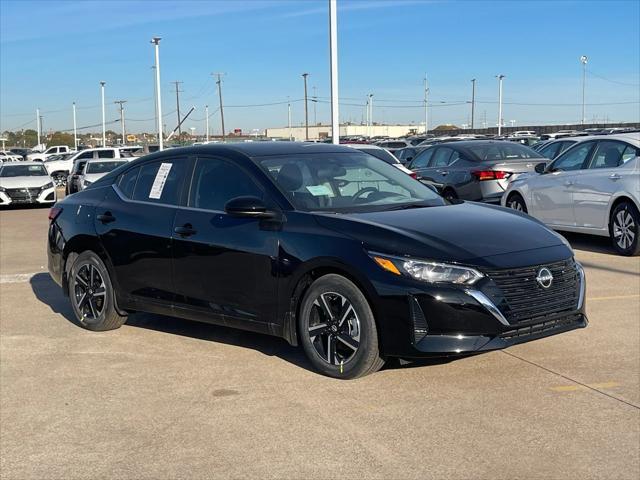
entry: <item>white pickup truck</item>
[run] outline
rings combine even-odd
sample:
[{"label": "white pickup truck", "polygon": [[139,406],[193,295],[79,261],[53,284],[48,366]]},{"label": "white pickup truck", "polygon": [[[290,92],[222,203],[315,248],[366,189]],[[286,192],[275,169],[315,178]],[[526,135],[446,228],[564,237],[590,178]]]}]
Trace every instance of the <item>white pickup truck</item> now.
[{"label": "white pickup truck", "polygon": [[54,179],[61,180],[65,180],[72,169],[75,161],[81,159],[85,160],[96,159],[113,159],[128,158],[133,156],[127,152],[121,152],[119,148],[99,148],[87,149],[70,154],[54,156],[49,159],[44,161],[44,165],[48,172]]},{"label": "white pickup truck", "polygon": [[75,151],[69,147],[65,145],[60,145],[58,146],[52,146],[48,148],[43,152],[38,152],[32,153],[27,155],[27,161],[44,161],[51,156],[72,153]]}]

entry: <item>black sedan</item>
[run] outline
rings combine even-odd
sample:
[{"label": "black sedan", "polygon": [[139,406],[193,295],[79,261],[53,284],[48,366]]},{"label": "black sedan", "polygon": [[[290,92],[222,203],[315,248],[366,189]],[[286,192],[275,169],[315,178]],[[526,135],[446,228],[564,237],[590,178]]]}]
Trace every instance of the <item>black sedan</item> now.
[{"label": "black sedan", "polygon": [[415,172],[419,180],[434,186],[447,200],[460,199],[499,204],[509,182],[517,178],[520,174],[534,172],[537,164],[549,162],[548,158],[526,146],[511,142],[499,140],[473,140],[442,143],[424,149],[415,154],[408,168]]},{"label": "black sedan", "polygon": [[424,185],[381,160],[353,149],[335,145],[284,142],[211,145],[163,151],[136,160],[111,172],[86,189],[59,202],[49,211],[48,262],[50,274],[68,296],[80,325],[96,332],[120,327],[132,311],[153,312],[280,336],[294,345],[302,345],[311,363],[322,373],[339,378],[355,378],[379,370],[388,356],[408,358],[437,354],[454,355],[500,348],[585,326],[584,274],[564,239],[527,215],[498,207],[460,202],[451,204]]}]

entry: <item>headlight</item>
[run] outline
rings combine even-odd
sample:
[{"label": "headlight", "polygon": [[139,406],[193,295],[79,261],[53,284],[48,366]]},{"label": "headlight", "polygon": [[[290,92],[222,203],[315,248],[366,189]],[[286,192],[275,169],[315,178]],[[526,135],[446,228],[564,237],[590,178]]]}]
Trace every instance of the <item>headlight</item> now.
[{"label": "headlight", "polygon": [[421,281],[432,283],[448,283],[464,285],[471,285],[475,283],[485,275],[472,268],[451,264],[404,258],[397,257],[383,256],[371,253],[370,255],[377,264],[384,269],[397,275],[405,275]]},{"label": "headlight", "polygon": [[45,190],[51,188],[55,187],[54,186],[53,182],[50,182],[40,187],[40,190]]}]

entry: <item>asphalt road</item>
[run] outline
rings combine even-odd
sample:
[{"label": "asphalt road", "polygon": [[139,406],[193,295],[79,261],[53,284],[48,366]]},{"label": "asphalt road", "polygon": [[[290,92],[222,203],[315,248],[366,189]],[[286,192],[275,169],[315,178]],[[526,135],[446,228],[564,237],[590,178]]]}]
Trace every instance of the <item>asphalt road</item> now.
[{"label": "asphalt road", "polygon": [[590,327],[500,351],[449,361],[434,361],[402,366],[395,363],[373,375],[354,381],[338,381],[315,374],[301,352],[280,339],[164,317],[136,313],[120,330],[103,333],[87,332],[74,324],[69,303],[46,273],[46,208],[0,211],[0,475],[1,479],[83,478],[347,478],[582,479],[589,478],[636,479],[640,477],[640,259],[618,257],[609,250],[608,240],[575,235],[569,237],[587,273]]}]

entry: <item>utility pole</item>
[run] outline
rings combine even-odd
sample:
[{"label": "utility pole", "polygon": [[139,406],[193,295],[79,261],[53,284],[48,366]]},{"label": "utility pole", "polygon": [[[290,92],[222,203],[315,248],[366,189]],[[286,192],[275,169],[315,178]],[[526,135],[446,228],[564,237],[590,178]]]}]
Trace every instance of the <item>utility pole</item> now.
[{"label": "utility pole", "polygon": [[102,146],[106,148],[106,136],[105,115],[105,102],[104,89],[106,82],[102,81],[100,81],[101,89],[101,93],[102,115]]},{"label": "utility pole", "polygon": [[78,148],[77,126],[76,119],[76,105],[74,101],[73,103],[73,120],[74,140],[74,149],[77,150]]},{"label": "utility pole", "polygon": [[307,78],[309,74],[307,73],[303,73],[302,75],[304,82],[304,99],[305,121],[305,140],[308,141],[309,139],[308,116],[307,89]]},{"label": "utility pole", "polygon": [[155,74],[156,78],[155,87],[156,95],[157,117],[157,133],[158,137],[159,149],[161,152],[163,149],[163,133],[164,133],[162,121],[161,94],[160,96],[160,76],[159,53],[159,43],[162,37],[153,37],[151,41],[155,46]]},{"label": "utility pole", "polygon": [[471,129],[474,129],[475,103],[475,90],[476,80],[475,78],[471,80],[472,84],[472,90],[471,111],[471,122],[470,120],[471,125]]},{"label": "utility pole", "polygon": [[209,140],[209,114],[208,105],[205,105],[205,128],[206,132],[205,136],[207,143]]},{"label": "utility pole", "polygon": [[497,79],[498,77],[499,85],[499,101],[498,124],[498,136],[502,135],[501,134],[503,121],[502,120],[502,111],[503,89],[503,78],[505,78],[506,77],[502,74],[496,76]]},{"label": "utility pole", "polygon": [[365,106],[365,110],[366,124],[365,122],[366,128],[366,136],[370,138],[370,128],[369,109],[369,97],[367,94]]},{"label": "utility pole", "polygon": [[182,134],[181,125],[180,107],[179,98],[179,92],[180,94],[179,85],[184,82],[178,81],[173,81],[175,82],[170,82],[175,85],[176,101],[177,110],[178,128],[179,137],[180,139]]},{"label": "utility pole", "polygon": [[124,108],[123,106],[125,102],[126,104],[126,100],[117,100],[119,101],[114,101],[114,104],[119,104],[120,114],[120,119],[122,131],[122,145],[126,145],[125,126],[124,112]]},{"label": "utility pole", "polygon": [[583,126],[586,122],[585,109],[585,100],[586,78],[586,67],[588,60],[587,56],[584,55],[580,57],[580,61],[583,67],[582,84],[582,122]]},{"label": "utility pole", "polygon": [[289,97],[287,97],[288,101],[288,125],[289,141],[292,141],[292,133],[291,114],[291,105]]},{"label": "utility pole", "polygon": [[317,96],[316,91],[317,87],[315,86],[312,87],[314,93],[313,93],[314,111],[314,126],[317,126]]},{"label": "utility pole", "polygon": [[222,94],[221,81],[221,77],[225,73],[213,73],[210,75],[218,77],[216,83],[218,87],[219,100],[221,120],[222,136],[222,140],[225,141],[225,127],[224,120],[223,105]]},{"label": "utility pole", "polygon": [[428,132],[428,93],[429,95],[428,80],[427,75],[425,72],[424,83],[424,110],[425,132],[425,136],[427,136]]},{"label": "utility pole", "polygon": [[374,127],[373,116],[373,94],[369,94],[368,97],[369,112],[369,116],[370,132],[369,137],[371,137],[374,130],[373,127]]},{"label": "utility pole", "polygon": [[41,143],[41,120],[39,108],[37,108],[36,111],[36,117],[37,137],[37,147],[39,147]]},{"label": "utility pole", "polygon": [[155,66],[151,66],[152,71],[153,75],[153,79],[154,99],[154,118],[156,127],[157,129],[158,121],[158,112],[157,95],[155,77]]}]

